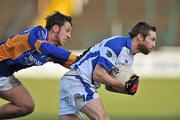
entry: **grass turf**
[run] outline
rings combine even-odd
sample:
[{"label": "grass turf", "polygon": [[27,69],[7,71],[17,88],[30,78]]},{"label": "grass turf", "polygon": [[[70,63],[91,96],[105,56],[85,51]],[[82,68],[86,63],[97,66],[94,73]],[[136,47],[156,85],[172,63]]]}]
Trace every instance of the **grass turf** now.
[{"label": "grass turf", "polygon": [[[180,120],[180,80],[176,79],[148,79],[148,78],[141,81],[137,94],[135,96],[131,96],[109,92],[104,90],[104,86],[102,86],[100,90],[98,90],[100,96],[103,101],[106,110],[110,116],[112,120]],[[20,78],[24,84],[30,92],[33,97],[36,104],[36,107],[34,112],[28,116],[16,119],[17,120],[58,120],[59,104],[59,81],[55,79],[50,80],[46,79],[38,80],[39,79]],[[0,100],[0,105],[6,101]],[[87,120],[86,116],[84,120]]]}]

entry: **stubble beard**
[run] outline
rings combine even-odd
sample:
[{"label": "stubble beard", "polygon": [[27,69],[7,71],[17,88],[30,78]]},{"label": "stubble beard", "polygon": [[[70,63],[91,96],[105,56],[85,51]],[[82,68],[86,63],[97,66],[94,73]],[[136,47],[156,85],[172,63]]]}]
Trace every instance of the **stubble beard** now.
[{"label": "stubble beard", "polygon": [[150,52],[144,45],[140,44],[138,46],[139,51],[145,55],[148,55]]}]

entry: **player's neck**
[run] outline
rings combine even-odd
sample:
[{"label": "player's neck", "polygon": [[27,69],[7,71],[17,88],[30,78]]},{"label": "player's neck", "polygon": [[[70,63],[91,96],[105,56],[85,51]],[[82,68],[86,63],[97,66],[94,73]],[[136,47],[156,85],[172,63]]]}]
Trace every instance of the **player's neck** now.
[{"label": "player's neck", "polygon": [[48,31],[48,43],[52,44],[56,44],[55,42],[55,38],[54,40],[55,36],[52,31]]},{"label": "player's neck", "polygon": [[138,46],[137,48],[138,44],[136,38],[136,37],[132,39],[131,50],[131,54],[134,54],[139,53]]}]

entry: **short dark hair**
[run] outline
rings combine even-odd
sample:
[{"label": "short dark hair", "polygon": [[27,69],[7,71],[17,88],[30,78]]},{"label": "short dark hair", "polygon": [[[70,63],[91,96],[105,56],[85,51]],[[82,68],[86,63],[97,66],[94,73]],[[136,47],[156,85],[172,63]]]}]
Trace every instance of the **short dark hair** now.
[{"label": "short dark hair", "polygon": [[46,24],[45,28],[49,31],[53,25],[58,24],[56,25],[63,26],[66,21],[68,21],[72,26],[72,21],[71,23],[72,19],[71,16],[67,16],[57,11],[55,11],[55,13],[51,15],[46,17],[45,20],[46,20]]},{"label": "short dark hair", "polygon": [[155,32],[156,32],[156,27],[149,24],[145,22],[137,22],[139,23],[135,24],[129,33],[130,37],[133,38],[139,34],[139,33],[144,37],[146,37],[149,33],[150,29],[151,30]]}]

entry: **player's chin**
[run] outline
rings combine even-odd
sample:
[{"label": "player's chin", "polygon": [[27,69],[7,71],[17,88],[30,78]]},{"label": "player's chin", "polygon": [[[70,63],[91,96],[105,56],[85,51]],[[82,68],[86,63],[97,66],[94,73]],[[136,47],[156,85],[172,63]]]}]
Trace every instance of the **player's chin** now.
[{"label": "player's chin", "polygon": [[60,43],[61,46],[65,45],[65,43],[66,42],[62,41]]},{"label": "player's chin", "polygon": [[145,51],[141,53],[145,54],[143,55],[147,55],[152,51]]},{"label": "player's chin", "polygon": [[67,41],[67,39],[65,39],[61,42],[62,46],[63,44],[64,46]]},{"label": "player's chin", "polygon": [[62,41],[60,45],[63,46],[65,45]]}]

